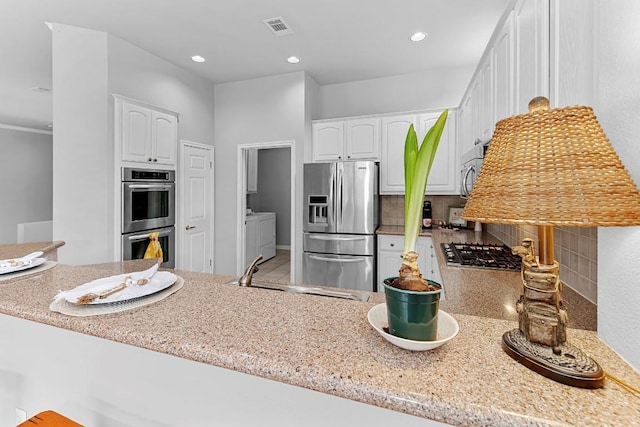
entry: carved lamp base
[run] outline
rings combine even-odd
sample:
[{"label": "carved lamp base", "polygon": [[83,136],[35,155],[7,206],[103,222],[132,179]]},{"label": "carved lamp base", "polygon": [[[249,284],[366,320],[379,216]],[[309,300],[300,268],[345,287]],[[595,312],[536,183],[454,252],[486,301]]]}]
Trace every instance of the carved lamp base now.
[{"label": "carved lamp base", "polygon": [[560,350],[559,354],[554,353],[553,347],[529,341],[519,329],[514,329],[505,333],[502,338],[502,346],[507,354],[520,363],[532,370],[555,381],[572,386],[584,388],[601,388],[604,384],[604,373],[599,364],[577,348],[565,342],[555,348]]}]

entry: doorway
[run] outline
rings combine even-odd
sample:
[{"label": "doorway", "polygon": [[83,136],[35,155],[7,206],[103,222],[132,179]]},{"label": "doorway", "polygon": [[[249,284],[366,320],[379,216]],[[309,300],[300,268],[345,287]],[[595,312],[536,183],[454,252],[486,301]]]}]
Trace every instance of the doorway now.
[{"label": "doorway", "polygon": [[[242,273],[246,267],[254,259],[256,252],[254,234],[257,228],[254,223],[259,220],[263,227],[262,219],[275,213],[275,250],[265,250],[269,258],[263,260],[255,277],[262,277],[282,281],[290,281],[294,277],[295,255],[295,197],[294,192],[295,154],[293,141],[262,142],[238,145],[238,182],[237,201],[238,213],[237,246],[238,274]],[[264,237],[264,231],[262,231],[259,238]]]}]

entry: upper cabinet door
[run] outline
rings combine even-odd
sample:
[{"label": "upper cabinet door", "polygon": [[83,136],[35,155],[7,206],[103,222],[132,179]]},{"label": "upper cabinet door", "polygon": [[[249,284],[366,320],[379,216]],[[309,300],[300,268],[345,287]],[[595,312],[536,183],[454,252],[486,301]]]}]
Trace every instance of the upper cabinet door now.
[{"label": "upper cabinet door", "polygon": [[156,111],[152,111],[151,128],[151,136],[152,158],[154,163],[169,165],[175,165],[177,157],[177,116]]},{"label": "upper cabinet door", "polygon": [[[455,194],[459,192],[457,181],[458,173],[456,150],[456,111],[449,110],[445,127],[442,134],[430,173],[428,178],[426,190],[426,194]],[[421,144],[424,137],[428,131],[436,122],[441,113],[420,114],[418,117],[419,128],[418,133],[418,143]]]},{"label": "upper cabinet door", "polygon": [[151,112],[149,109],[128,103],[122,103],[122,159],[127,161],[142,162],[148,162],[152,160],[151,155],[151,126],[150,128]]},{"label": "upper cabinet door", "polygon": [[345,152],[347,159],[364,159],[379,160],[380,132],[380,119],[359,119],[357,120],[350,120],[346,121],[346,147]]},{"label": "upper cabinet door", "polygon": [[313,161],[315,162],[343,160],[344,155],[343,151],[344,129],[344,121],[317,123],[312,124],[313,138]]},{"label": "upper cabinet door", "polygon": [[549,97],[549,16],[549,0],[520,0],[515,4],[514,15],[514,68],[515,79],[514,86],[514,114],[523,114],[528,112],[528,104],[530,100],[538,96],[544,96]]},{"label": "upper cabinet door", "polygon": [[513,82],[514,78],[513,31],[513,11],[507,18],[501,30],[498,34],[493,50],[494,92],[494,116],[493,121],[497,122],[507,117],[513,116]]},{"label": "upper cabinet door", "polygon": [[380,172],[380,194],[404,194],[405,190],[404,175],[404,145],[409,127],[412,123],[417,130],[417,116],[413,115],[403,115],[405,116],[388,117],[382,118],[381,125],[381,147],[382,145]]},{"label": "upper cabinet door", "polygon": [[257,193],[258,162],[258,149],[253,148],[247,150],[246,169],[247,174],[246,179],[246,193]]},{"label": "upper cabinet door", "polygon": [[491,53],[483,65],[480,75],[480,110],[479,114],[480,124],[480,138],[483,143],[490,140],[492,136],[495,124],[494,111],[494,101],[493,97],[494,93],[493,88],[494,81],[493,74],[493,53]]}]

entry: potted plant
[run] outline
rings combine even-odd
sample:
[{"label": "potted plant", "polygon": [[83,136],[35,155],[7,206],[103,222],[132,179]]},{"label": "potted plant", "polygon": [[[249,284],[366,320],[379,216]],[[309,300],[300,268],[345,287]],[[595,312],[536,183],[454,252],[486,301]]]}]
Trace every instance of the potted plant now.
[{"label": "potted plant", "polygon": [[412,124],[407,133],[404,150],[405,196],[405,226],[403,255],[398,277],[384,279],[385,294],[389,331],[393,335],[413,340],[430,341],[437,339],[437,318],[442,284],[423,278],[417,262],[419,254],[415,250],[420,228],[421,212],[427,181],[447,118],[448,110],[444,110],[436,122],[427,133],[419,148],[415,130]]}]

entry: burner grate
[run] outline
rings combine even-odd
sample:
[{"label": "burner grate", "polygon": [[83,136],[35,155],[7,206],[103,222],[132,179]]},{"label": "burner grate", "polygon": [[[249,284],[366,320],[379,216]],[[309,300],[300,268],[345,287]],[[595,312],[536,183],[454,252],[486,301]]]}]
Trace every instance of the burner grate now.
[{"label": "burner grate", "polygon": [[504,270],[521,270],[521,259],[519,255],[514,255],[509,247],[505,245],[474,243],[456,243],[453,242],[441,244],[448,265]]}]

